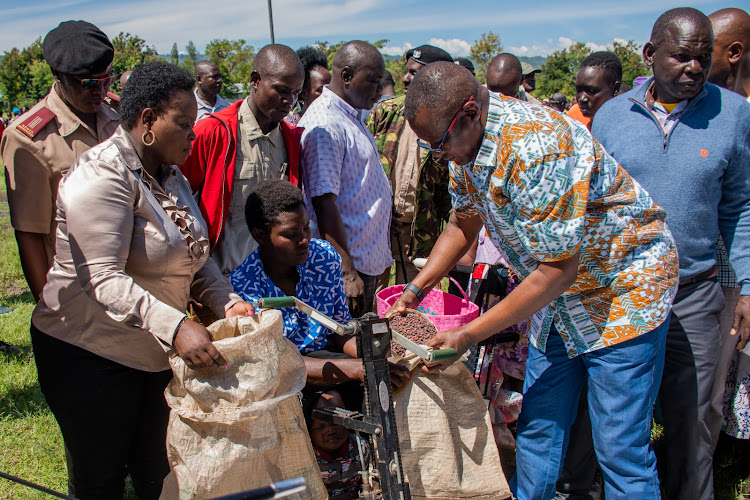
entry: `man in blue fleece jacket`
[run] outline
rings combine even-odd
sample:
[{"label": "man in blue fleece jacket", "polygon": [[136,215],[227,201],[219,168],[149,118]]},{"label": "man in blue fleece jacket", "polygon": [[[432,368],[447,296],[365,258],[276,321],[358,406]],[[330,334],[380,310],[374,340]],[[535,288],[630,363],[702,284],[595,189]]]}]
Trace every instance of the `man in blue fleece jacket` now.
[{"label": "man in blue fleece jacket", "polygon": [[606,103],[595,116],[591,132],[606,149],[650,194],[655,202],[666,209],[668,222],[676,241],[680,260],[680,286],[674,302],[667,340],[665,365],[660,394],[667,445],[663,485],[671,499],[713,499],[712,459],[714,435],[720,431],[721,408],[712,407],[711,396],[721,345],[718,316],[724,305],[722,291],[716,280],[716,243],[720,233],[726,243],[741,292],[735,311],[733,329],[750,336],[750,167],[750,105],[740,96],[706,82],[712,61],[713,35],[710,20],[698,10],[678,7],[665,13],[654,24],[650,40],[643,48],[644,62],[653,68],[654,76],[635,89]]}]

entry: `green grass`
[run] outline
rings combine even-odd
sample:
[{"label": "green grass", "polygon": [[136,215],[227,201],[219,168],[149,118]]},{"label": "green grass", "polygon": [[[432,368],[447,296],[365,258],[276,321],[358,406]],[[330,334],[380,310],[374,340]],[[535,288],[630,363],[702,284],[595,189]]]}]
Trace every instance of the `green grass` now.
[{"label": "green grass", "polygon": [[[25,353],[18,355],[0,354],[0,448],[2,455],[0,459],[0,470],[62,492],[67,491],[67,477],[62,439],[58,425],[46,404],[38,385],[36,369],[32,354],[29,332],[29,322],[34,303],[23,276],[8,212],[7,199],[5,193],[4,169],[0,168],[0,250],[0,306],[11,308],[13,312],[0,316],[0,339],[23,349]],[[48,496],[0,478],[0,499],[50,498]]]},{"label": "green grass", "polygon": [[[11,226],[5,192],[4,170],[0,165],[0,306],[11,308],[13,312],[0,316],[0,339],[26,351],[19,355],[0,354],[0,470],[62,492],[67,492],[67,476],[62,437],[58,426],[39,389],[29,334],[29,323],[34,304],[22,273],[15,240]],[[743,454],[735,440],[722,439],[714,463],[716,500],[731,500],[750,499],[742,496],[744,464],[750,457]],[[0,499],[39,499],[51,497],[0,478]],[[655,425],[651,436],[658,454],[663,445],[661,428]],[[129,484],[124,495],[126,499],[137,498]]]}]

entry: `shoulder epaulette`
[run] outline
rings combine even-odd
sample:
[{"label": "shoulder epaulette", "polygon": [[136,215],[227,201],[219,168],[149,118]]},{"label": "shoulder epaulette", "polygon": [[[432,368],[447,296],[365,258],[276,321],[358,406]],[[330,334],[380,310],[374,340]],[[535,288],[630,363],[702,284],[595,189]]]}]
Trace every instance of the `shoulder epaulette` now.
[{"label": "shoulder epaulette", "polygon": [[34,138],[41,129],[53,119],[55,118],[55,114],[46,107],[42,107],[17,126],[18,130],[30,138]]}]

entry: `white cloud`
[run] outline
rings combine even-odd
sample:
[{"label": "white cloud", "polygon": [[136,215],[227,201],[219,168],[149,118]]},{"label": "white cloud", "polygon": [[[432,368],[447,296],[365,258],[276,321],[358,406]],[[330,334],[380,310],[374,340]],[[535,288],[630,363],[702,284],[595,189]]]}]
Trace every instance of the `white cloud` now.
[{"label": "white cloud", "polygon": [[428,43],[441,48],[445,50],[454,57],[468,57],[470,53],[471,44],[465,40],[455,38],[451,39],[431,38]]},{"label": "white cloud", "polygon": [[385,55],[394,56],[400,56],[404,54],[409,49],[413,48],[413,44],[407,42],[402,46],[386,46],[380,49],[380,52]]},{"label": "white cloud", "polygon": [[[549,56],[552,52],[570,48],[575,42],[570,38],[560,36],[556,42],[552,39],[547,39],[545,43],[535,43],[531,45],[512,46],[507,48],[508,52],[518,56],[525,56],[529,57],[538,56]],[[591,41],[584,43],[591,51],[602,51],[611,50],[613,43],[605,44],[601,44]],[[621,38],[614,38],[614,41],[625,45],[628,41]]]},{"label": "white cloud", "polygon": [[607,50],[611,47],[608,45],[597,44],[593,42],[586,42],[586,46],[594,52],[601,51],[605,51]]},{"label": "white cloud", "polygon": [[566,49],[573,45],[574,41],[571,39],[566,37],[560,36],[558,39],[558,45],[560,49]]}]

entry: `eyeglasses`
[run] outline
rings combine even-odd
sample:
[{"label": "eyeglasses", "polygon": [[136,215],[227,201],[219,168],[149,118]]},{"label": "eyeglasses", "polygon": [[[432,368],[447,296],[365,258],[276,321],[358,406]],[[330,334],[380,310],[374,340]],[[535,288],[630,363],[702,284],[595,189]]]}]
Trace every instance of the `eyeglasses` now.
[{"label": "eyeglasses", "polygon": [[93,78],[83,79],[75,77],[81,84],[82,88],[87,89],[93,89],[101,86],[105,89],[109,88],[113,84],[118,75],[114,74],[109,76],[101,78]]},{"label": "eyeglasses", "polygon": [[442,148],[451,130],[455,124],[460,113],[463,110],[464,106],[473,100],[475,96],[471,96],[470,98],[461,105],[456,113],[453,118],[448,128],[439,144],[437,148],[432,148],[431,145],[417,138],[417,143],[419,147],[424,149],[431,153],[436,154],[442,153]]}]

